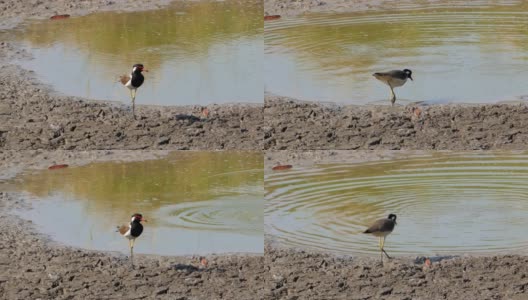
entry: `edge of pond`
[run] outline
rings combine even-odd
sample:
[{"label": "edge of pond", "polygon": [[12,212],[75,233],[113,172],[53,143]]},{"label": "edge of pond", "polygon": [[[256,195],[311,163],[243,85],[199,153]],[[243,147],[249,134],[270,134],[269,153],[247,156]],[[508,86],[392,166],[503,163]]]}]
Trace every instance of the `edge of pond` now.
[{"label": "edge of pond", "polygon": [[[0,191],[0,225],[3,229],[0,238],[0,262],[6,272],[0,276],[0,294],[12,299],[33,298],[55,298],[69,294],[78,297],[93,295],[124,298],[166,295],[166,299],[173,299],[179,295],[184,295],[208,299],[214,298],[221,294],[230,298],[240,295],[242,299],[251,299],[255,293],[260,294],[264,293],[264,284],[261,279],[264,275],[263,254],[249,253],[231,253],[206,255],[210,265],[206,268],[201,267],[197,258],[189,255],[175,256],[147,255],[139,254],[134,256],[135,270],[131,270],[128,257],[121,252],[91,250],[65,245],[53,240],[50,236],[37,230],[34,223],[12,213],[16,209],[31,209],[31,205],[26,201],[21,193]],[[7,180],[26,170],[39,170],[57,163],[67,163],[71,166],[78,166],[96,162],[113,161],[137,161],[157,159],[167,155],[170,151],[41,151],[0,151],[0,166],[2,170],[2,180]]]},{"label": "edge of pond", "polygon": [[397,106],[371,105],[365,106],[310,102],[266,94],[264,108],[265,119],[264,138],[264,149],[269,150],[498,150],[518,150],[525,149],[528,142],[528,130],[524,124],[528,116],[528,103],[508,104],[444,104],[424,106],[414,105]]}]

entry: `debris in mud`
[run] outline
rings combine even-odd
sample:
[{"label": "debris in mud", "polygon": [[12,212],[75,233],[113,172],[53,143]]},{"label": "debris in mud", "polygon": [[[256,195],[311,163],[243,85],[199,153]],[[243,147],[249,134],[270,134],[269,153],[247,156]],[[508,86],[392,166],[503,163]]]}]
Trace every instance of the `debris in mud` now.
[{"label": "debris in mud", "polygon": [[271,169],[275,171],[278,170],[287,170],[292,168],[294,166],[290,165],[278,165],[274,167]]},{"label": "debris in mud", "polygon": [[275,20],[279,19],[282,17],[279,15],[266,15],[268,16],[264,16],[264,21]]},{"label": "debris in mud", "polygon": [[57,20],[69,18],[71,16],[68,14],[63,14],[59,15],[55,15],[49,18],[52,20]]},{"label": "debris in mud", "polygon": [[60,169],[67,168],[68,166],[68,164],[60,164],[56,165],[53,165],[47,168],[50,170]]},{"label": "debris in mud", "polygon": [[200,257],[200,267],[203,268],[207,268],[208,264],[208,260],[204,257]]}]

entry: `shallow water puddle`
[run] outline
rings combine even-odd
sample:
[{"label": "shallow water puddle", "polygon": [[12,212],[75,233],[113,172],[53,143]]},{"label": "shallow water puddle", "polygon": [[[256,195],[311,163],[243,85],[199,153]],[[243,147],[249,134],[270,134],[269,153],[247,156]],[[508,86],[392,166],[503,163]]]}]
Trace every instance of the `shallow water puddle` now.
[{"label": "shallow water puddle", "polygon": [[333,101],[350,104],[389,103],[389,88],[371,76],[375,72],[408,68],[412,70],[414,80],[395,90],[400,103],[424,101],[428,103],[445,103],[449,102],[482,103],[505,101],[520,101],[528,92],[528,54],[528,1],[420,1],[392,6],[385,11],[341,14],[316,14],[265,22],[265,89],[272,93],[306,100]]},{"label": "shallow water puddle", "polygon": [[136,243],[135,251],[139,253],[170,255],[240,252],[263,253],[263,165],[262,154],[258,152],[175,152],[163,159],[129,163],[98,163],[52,171],[47,170],[25,174],[15,179],[17,190],[28,192],[33,209],[20,212],[23,216],[32,220],[39,230],[62,243],[90,249],[128,251],[128,241],[116,232],[116,226],[130,222],[131,213],[140,212],[148,220],[143,234]]},{"label": "shallow water puddle", "polygon": [[430,155],[414,156],[404,159],[340,165],[320,165],[277,172],[271,171],[265,175],[265,231],[282,244],[288,246],[314,249],[352,255],[377,255],[378,238],[361,233],[374,221],[394,212],[398,217],[396,229],[387,239],[386,249],[388,253],[401,255],[515,252],[525,252],[528,245],[525,232],[526,216],[528,212],[528,155],[505,153],[488,154],[466,153],[435,153]]},{"label": "shallow water puddle", "polygon": [[261,64],[263,55],[262,3],[258,1],[242,1],[229,0],[225,1],[177,2],[165,9],[151,11],[124,13],[106,12],[56,21],[34,21],[17,30],[16,39],[29,49],[35,59],[21,62],[24,67],[34,70],[43,81],[50,84],[60,93],[103,100],[130,102],[129,91],[116,81],[120,75],[129,74],[134,63],[143,63],[149,72],[144,74],[147,82],[138,91],[136,102],[143,104],[170,105],[245,102],[259,103],[263,101],[263,84]]}]

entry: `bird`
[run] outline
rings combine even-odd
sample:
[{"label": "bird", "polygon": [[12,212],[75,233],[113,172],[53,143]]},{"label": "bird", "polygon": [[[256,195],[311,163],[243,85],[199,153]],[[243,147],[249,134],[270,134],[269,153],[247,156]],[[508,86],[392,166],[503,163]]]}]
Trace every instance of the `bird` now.
[{"label": "bird", "polygon": [[396,96],[393,89],[402,86],[406,83],[407,79],[411,79],[413,81],[412,75],[412,71],[408,69],[402,70],[394,70],[386,72],[379,72],[372,74],[375,78],[381,81],[389,86],[391,91],[391,98],[390,100],[393,107],[396,100]]},{"label": "bird", "polygon": [[389,214],[387,218],[377,220],[367,229],[363,233],[367,234],[371,234],[375,236],[379,237],[379,242],[380,252],[382,263],[383,261],[383,254],[384,252],[388,259],[392,259],[391,258],[384,249],[384,245],[386,236],[390,234],[394,230],[396,223],[397,216],[394,214]]},{"label": "bird", "polygon": [[119,233],[129,240],[129,246],[130,250],[131,260],[133,259],[133,250],[135,239],[141,235],[143,231],[143,226],[140,222],[147,222],[147,220],[143,218],[142,214],[138,213],[134,213],[131,217],[131,222],[127,225],[118,226]]},{"label": "bird", "polygon": [[126,87],[130,90],[130,94],[132,102],[132,108],[133,114],[135,117],[135,102],[136,92],[139,87],[143,84],[145,79],[142,73],[142,71],[148,72],[148,70],[144,68],[143,64],[133,64],[132,71],[130,75],[124,75],[120,76],[119,81]]}]

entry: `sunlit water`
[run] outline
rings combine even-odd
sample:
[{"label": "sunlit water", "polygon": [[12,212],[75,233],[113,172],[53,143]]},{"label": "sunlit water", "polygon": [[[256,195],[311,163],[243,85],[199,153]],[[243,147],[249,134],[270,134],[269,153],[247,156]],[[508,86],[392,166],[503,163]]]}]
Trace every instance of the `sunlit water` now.
[{"label": "sunlit water", "polygon": [[117,82],[119,75],[130,74],[133,64],[142,62],[150,72],[144,74],[147,79],[138,92],[136,102],[142,104],[171,105],[244,102],[258,103],[263,101],[263,81],[262,70],[263,48],[262,2],[256,1],[229,1],[176,2],[165,9],[151,11],[122,13],[106,12],[62,20],[31,21],[15,31],[15,37],[32,55],[35,59],[19,62],[26,68],[36,71],[39,78],[61,93],[103,100],[130,102],[129,90]]},{"label": "sunlit water", "polygon": [[528,93],[528,1],[413,1],[404,5],[393,5],[382,11],[372,10],[368,12],[337,14],[333,13],[288,17],[273,21],[265,22],[265,88],[268,92],[305,100],[330,101],[351,104],[388,103],[390,89],[371,75],[376,72],[408,68],[412,70],[414,81],[409,81],[402,87],[396,89],[398,103],[404,103],[424,101],[428,103],[484,103],[506,101],[521,101]]},{"label": "sunlit water", "polygon": [[265,177],[265,231],[279,243],[286,246],[352,255],[377,255],[378,238],[362,233],[371,223],[392,213],[398,216],[396,229],[387,239],[386,251],[394,255],[490,253],[506,252],[513,253],[526,252],[528,245],[526,229],[528,210],[528,154],[435,153],[430,155],[414,156],[404,159],[353,164],[321,165],[305,168],[295,168],[288,171],[270,171]]},{"label": "sunlit water", "polygon": [[21,175],[12,182],[17,190],[26,192],[31,202],[32,209],[18,211],[22,216],[33,221],[38,230],[65,244],[97,250],[128,251],[128,242],[116,230],[116,226],[129,223],[132,213],[139,212],[147,219],[144,232],[136,242],[135,252],[166,255],[174,255],[241,252],[248,253],[263,253],[263,167],[262,154],[257,152],[176,152],[164,159],[127,163],[96,163],[81,167],[33,172]]}]

